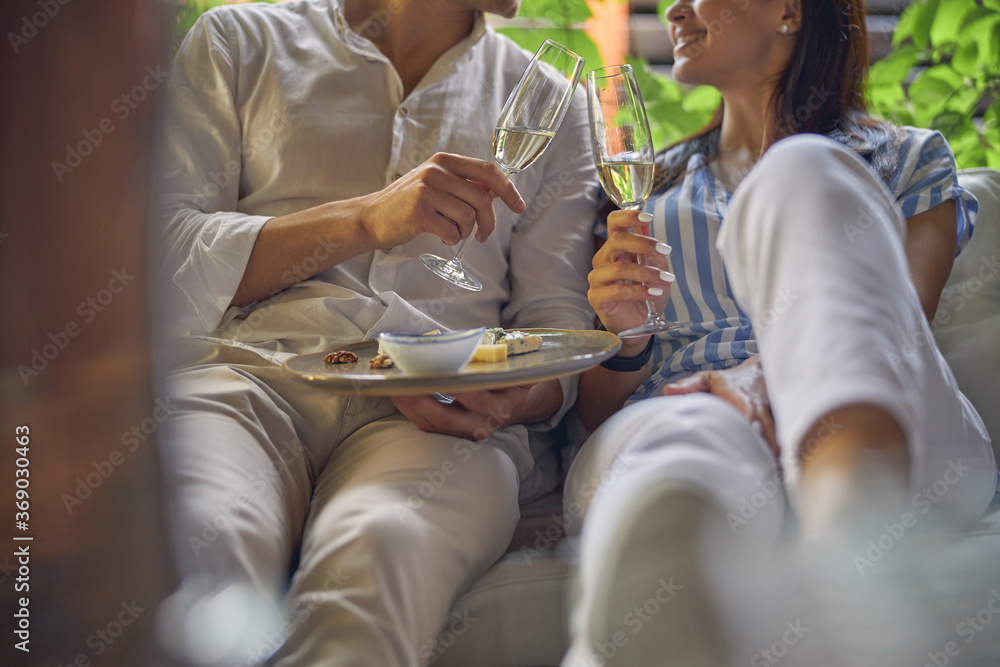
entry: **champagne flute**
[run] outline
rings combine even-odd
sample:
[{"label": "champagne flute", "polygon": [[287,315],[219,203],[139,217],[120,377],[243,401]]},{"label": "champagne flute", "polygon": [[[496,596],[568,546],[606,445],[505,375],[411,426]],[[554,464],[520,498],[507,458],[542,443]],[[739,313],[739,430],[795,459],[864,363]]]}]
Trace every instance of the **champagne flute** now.
[{"label": "champagne flute", "polygon": [[[654,171],[654,153],[646,113],[632,67],[628,64],[597,69],[588,74],[588,102],[593,153],[600,180],[608,197],[623,210],[640,210],[648,197],[652,187]],[[656,311],[652,301],[646,300],[647,318],[640,326],[618,333],[619,338],[640,337],[677,329],[689,323],[667,321]],[[638,255],[637,262],[646,264]]]},{"label": "champagne flute", "polygon": [[[507,176],[523,171],[539,158],[557,131],[569,107],[586,60],[555,41],[545,40],[528,65],[518,83],[508,98],[498,119],[493,138],[494,161]],[[462,265],[462,260],[475,233],[463,240],[453,258],[448,260],[429,253],[421,254],[420,258],[426,267],[442,278],[460,287],[474,291],[483,290],[480,281]]]}]

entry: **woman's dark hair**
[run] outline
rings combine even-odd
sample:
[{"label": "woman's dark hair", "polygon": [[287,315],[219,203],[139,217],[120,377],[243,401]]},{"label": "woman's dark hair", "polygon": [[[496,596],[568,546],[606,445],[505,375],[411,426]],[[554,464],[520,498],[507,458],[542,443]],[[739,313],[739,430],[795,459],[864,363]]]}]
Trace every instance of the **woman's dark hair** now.
[{"label": "woman's dark hair", "polygon": [[[799,133],[816,133],[826,135],[854,150],[867,160],[883,180],[889,182],[898,168],[898,159],[893,148],[903,140],[904,134],[892,124],[871,118],[866,111],[865,88],[869,57],[864,0],[802,0],[802,24],[797,36],[789,65],[777,81],[771,104],[777,118],[770,134],[774,141]],[[699,131],[658,154],[653,193],[663,192],[671,187],[685,174],[690,156],[701,152],[709,162],[717,156],[723,108],[721,103],[710,122]]]}]

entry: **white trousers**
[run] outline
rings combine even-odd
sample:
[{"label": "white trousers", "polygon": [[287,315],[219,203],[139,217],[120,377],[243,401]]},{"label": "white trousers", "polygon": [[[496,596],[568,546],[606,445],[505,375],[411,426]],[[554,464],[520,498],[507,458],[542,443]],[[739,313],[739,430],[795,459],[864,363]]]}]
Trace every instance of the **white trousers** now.
[{"label": "white trousers", "polygon": [[[182,573],[213,583],[246,583],[287,610],[286,623],[253,639],[235,664],[253,664],[279,649],[270,662],[285,666],[422,666],[435,651],[434,641],[457,597],[503,554],[518,519],[518,489],[526,454],[520,435],[505,429],[483,443],[422,432],[397,413],[389,400],[340,396],[298,385],[274,366],[247,363],[199,364],[172,376],[172,417],[164,443],[173,471],[173,513]],[[239,351],[223,350],[215,353],[240,356]]]},{"label": "white trousers", "polygon": [[[630,471],[655,467],[681,483],[692,483],[711,495],[729,517],[732,528],[763,544],[777,540],[786,517],[782,483],[793,510],[798,498],[799,458],[837,430],[836,422],[823,423],[814,442],[800,442],[810,426],[841,405],[867,403],[885,408],[898,420],[907,438],[911,464],[909,511],[917,518],[932,514],[956,528],[979,519],[992,498],[996,483],[996,468],[988,436],[973,407],[962,394],[937,347],[911,281],[902,241],[906,225],[885,187],[862,159],[836,142],[817,135],[799,135],[775,144],[735,192],[717,243],[736,297],[753,322],[780,442],[783,480],[773,455],[740,414],[721,399],[710,395],[649,398],[615,414],[590,437],[570,469],[565,497],[567,515],[580,518],[603,496],[628,493]],[[612,530],[584,525],[583,532]]]}]

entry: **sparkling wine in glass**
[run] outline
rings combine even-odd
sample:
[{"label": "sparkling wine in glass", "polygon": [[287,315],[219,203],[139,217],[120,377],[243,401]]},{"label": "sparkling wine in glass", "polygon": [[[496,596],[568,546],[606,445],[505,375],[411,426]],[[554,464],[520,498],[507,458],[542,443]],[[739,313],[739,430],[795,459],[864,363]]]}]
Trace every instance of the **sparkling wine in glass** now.
[{"label": "sparkling wine in glass", "polygon": [[[497,122],[493,140],[494,159],[499,168],[508,176],[526,169],[539,158],[557,131],[569,107],[583,69],[585,59],[552,40],[545,40],[530,62],[517,85],[508,98]],[[460,287],[475,291],[483,290],[480,281],[461,264],[474,234],[470,234],[460,245],[455,256],[449,260],[426,252],[419,257],[426,267],[442,278]]]},{"label": "sparkling wine in glass", "polygon": [[[623,210],[638,210],[642,208],[652,188],[654,169],[654,152],[645,110],[632,67],[627,64],[594,70],[588,76],[588,103],[593,154],[601,183],[608,197]],[[647,318],[640,326],[618,333],[621,338],[639,337],[665,332],[679,328],[687,323],[671,322],[662,318],[651,301],[646,301]],[[641,256],[636,261],[644,263]]]}]

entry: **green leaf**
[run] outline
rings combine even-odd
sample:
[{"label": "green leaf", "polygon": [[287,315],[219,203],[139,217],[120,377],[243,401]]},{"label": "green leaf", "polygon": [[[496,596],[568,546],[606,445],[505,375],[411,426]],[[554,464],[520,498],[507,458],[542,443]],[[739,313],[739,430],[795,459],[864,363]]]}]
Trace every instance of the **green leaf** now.
[{"label": "green leaf", "polygon": [[520,17],[546,20],[556,26],[565,27],[580,23],[592,17],[591,11],[583,0],[532,0],[522,3],[519,13]]},{"label": "green leaf", "polygon": [[1000,0],[983,0],[984,8],[990,8],[999,12],[1000,12]]},{"label": "green leaf", "polygon": [[683,108],[688,112],[701,115],[710,118],[712,114],[719,105],[721,101],[721,96],[718,90],[710,86],[699,86],[690,90],[684,98],[682,104]]},{"label": "green leaf", "polygon": [[964,21],[965,15],[979,7],[974,0],[950,0],[947,4],[947,10],[942,9],[936,12],[930,31],[930,41],[936,48],[948,43],[956,43],[960,41],[960,29]]},{"label": "green leaf", "polygon": [[869,85],[876,86],[901,82],[905,80],[912,68],[918,64],[921,58],[922,50],[914,44],[910,43],[893,50],[889,55],[875,63],[870,69],[868,77]]},{"label": "green leaf", "polygon": [[986,7],[977,7],[977,8],[967,13],[963,20],[962,24],[960,28],[964,37],[966,37],[965,31],[967,27],[983,18],[995,15],[995,11]]},{"label": "green leaf", "polygon": [[984,120],[982,128],[984,141],[990,146],[987,149],[987,160],[988,166],[1000,169],[1000,149],[1000,97],[998,97],[990,106],[984,115]]},{"label": "green leaf", "polygon": [[991,24],[988,30],[984,30],[979,36],[978,44],[979,50],[978,65],[982,67],[985,72],[1000,72],[1000,15],[996,15],[990,22]]},{"label": "green leaf", "polygon": [[982,96],[975,86],[964,86],[957,91],[948,101],[945,108],[949,111],[971,116],[975,111]]},{"label": "green leaf", "polygon": [[951,61],[951,65],[958,71],[969,76],[973,75],[976,69],[976,65],[978,60],[978,43],[974,41],[968,41],[960,46],[955,53]]},{"label": "green leaf", "polygon": [[908,97],[913,106],[914,113],[920,126],[927,127],[942,112],[953,93],[964,84],[960,77],[949,66],[939,65],[927,69],[920,73],[910,86],[907,92]]},{"label": "green leaf", "polygon": [[898,46],[907,38],[911,38],[922,49],[926,49],[928,45],[930,32],[940,0],[918,0],[909,5],[903,13],[896,27],[893,38],[893,46]]},{"label": "green leaf", "polygon": [[958,169],[967,169],[987,166],[987,152],[985,146],[977,140],[976,143],[967,149],[955,153],[956,165]]},{"label": "green leaf", "polygon": [[1000,97],[997,97],[988,108],[985,113],[983,119],[983,125],[984,129],[988,134],[995,132],[1000,138]]},{"label": "green leaf", "polygon": [[876,114],[889,119],[893,118],[900,110],[906,107],[907,99],[901,84],[897,83],[891,83],[869,88],[868,96],[872,106],[872,109]]}]

